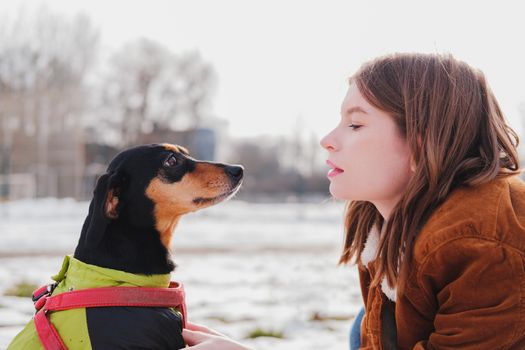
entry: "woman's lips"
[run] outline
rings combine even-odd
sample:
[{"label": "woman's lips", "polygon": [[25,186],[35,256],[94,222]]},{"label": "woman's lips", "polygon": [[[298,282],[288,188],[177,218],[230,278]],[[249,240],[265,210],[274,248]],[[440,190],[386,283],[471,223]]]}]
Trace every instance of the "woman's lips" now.
[{"label": "woman's lips", "polygon": [[326,163],[332,168],[328,173],[328,178],[332,178],[344,172],[343,170],[339,168],[334,164],[331,161],[327,160]]}]

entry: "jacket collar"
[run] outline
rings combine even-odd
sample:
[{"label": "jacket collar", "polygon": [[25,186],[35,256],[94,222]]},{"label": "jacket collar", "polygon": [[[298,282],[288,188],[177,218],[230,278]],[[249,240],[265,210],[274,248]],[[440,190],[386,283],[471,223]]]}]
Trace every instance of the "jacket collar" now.
[{"label": "jacket collar", "polygon": [[61,269],[58,274],[51,278],[67,290],[115,286],[155,287],[164,288],[168,288],[170,281],[171,274],[146,275],[134,274],[118,270],[100,267],[95,265],[87,264],[71,256],[65,256]]},{"label": "jacket collar", "polygon": [[[361,263],[368,269],[368,264],[375,262],[378,254],[378,251],[380,236],[381,235],[377,227],[374,225],[368,235],[365,245],[361,254]],[[389,300],[395,302],[397,297],[397,291],[395,287],[393,288],[389,287],[385,276],[381,283],[381,290]]]}]

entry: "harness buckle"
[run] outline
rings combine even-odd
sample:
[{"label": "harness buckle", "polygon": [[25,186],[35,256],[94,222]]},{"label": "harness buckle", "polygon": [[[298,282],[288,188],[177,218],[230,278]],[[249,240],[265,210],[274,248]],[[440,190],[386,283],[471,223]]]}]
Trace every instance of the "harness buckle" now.
[{"label": "harness buckle", "polygon": [[50,296],[58,284],[57,282],[51,284],[45,285],[39,288],[33,292],[32,296],[32,300],[37,311],[41,309],[44,305],[46,301],[48,296]]}]

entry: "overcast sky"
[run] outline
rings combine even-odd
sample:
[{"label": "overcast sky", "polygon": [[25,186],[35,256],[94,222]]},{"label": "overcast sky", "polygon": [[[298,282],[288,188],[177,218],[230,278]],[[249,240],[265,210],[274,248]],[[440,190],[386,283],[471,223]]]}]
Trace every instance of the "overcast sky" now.
[{"label": "overcast sky", "polygon": [[518,1],[509,2],[481,1],[338,1],[274,0],[255,1],[195,0],[182,1],[168,0],[123,1],[95,0],[86,1],[72,0],[31,1],[1,1],[0,12],[12,12],[23,4],[27,10],[44,3],[50,10],[67,14],[85,12],[101,30],[103,48],[108,52],[133,39],[145,37],[158,41],[177,53],[197,49],[205,60],[213,65],[218,75],[218,88],[213,100],[213,109],[216,115],[229,121],[229,134],[233,136],[250,136],[260,134],[290,134],[299,128],[306,134],[315,133],[319,138],[337,123],[340,104],[346,90],[346,78],[364,62],[381,54],[400,51],[449,52],[484,71],[512,126],[521,131],[518,107],[525,99],[525,15]]}]

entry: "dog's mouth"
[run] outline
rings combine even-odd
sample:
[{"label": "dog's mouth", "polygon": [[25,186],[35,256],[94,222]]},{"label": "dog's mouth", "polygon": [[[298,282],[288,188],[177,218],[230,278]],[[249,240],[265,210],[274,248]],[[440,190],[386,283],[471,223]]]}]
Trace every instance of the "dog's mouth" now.
[{"label": "dog's mouth", "polygon": [[209,198],[201,197],[200,197],[193,199],[193,203],[198,205],[209,204],[217,203],[222,201],[227,200],[234,196],[239,189],[240,187],[240,182],[238,185],[226,192],[217,196]]}]

